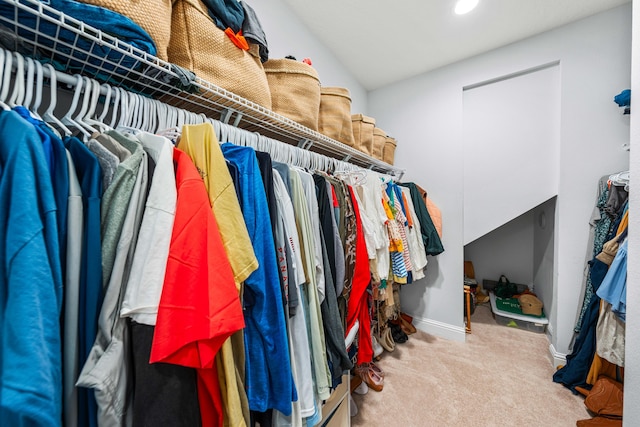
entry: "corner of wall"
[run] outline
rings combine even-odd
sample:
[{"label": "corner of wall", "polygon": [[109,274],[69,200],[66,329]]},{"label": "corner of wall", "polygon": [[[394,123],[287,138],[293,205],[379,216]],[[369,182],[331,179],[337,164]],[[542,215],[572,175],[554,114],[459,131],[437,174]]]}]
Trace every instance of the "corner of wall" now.
[{"label": "corner of wall", "polygon": [[422,318],[413,316],[413,322],[414,326],[424,332],[432,335],[453,341],[460,342],[465,342],[466,334],[464,327],[461,327],[429,319]]},{"label": "corner of wall", "polygon": [[554,369],[558,367],[558,366],[562,366],[566,364],[566,357],[567,355],[563,353],[557,352],[553,344],[550,343],[549,348],[549,359]]}]

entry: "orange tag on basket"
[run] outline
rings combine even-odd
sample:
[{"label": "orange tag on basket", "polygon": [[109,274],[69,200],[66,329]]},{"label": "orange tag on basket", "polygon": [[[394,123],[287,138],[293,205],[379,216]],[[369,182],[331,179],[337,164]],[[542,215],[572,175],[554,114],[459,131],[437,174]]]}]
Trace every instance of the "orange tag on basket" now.
[{"label": "orange tag on basket", "polygon": [[240,30],[236,35],[231,28],[227,28],[224,32],[234,44],[237,47],[241,49],[246,51],[249,50],[249,45],[245,38],[242,34],[242,30]]}]

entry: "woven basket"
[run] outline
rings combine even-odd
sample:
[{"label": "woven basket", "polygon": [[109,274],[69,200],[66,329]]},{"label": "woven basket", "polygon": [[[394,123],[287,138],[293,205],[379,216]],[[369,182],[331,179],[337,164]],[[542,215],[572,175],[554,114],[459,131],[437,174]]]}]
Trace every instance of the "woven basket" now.
[{"label": "woven basket", "polygon": [[271,59],[264,63],[264,68],[267,78],[271,94],[272,106],[273,111],[315,131],[318,131],[318,120],[320,105],[320,84],[318,75],[315,69],[305,63],[287,59]]},{"label": "woven basket", "polygon": [[271,108],[271,97],[268,83],[258,53],[258,46],[252,45],[249,51],[242,50],[235,46],[225,33],[217,27],[208,15],[206,7],[200,0],[174,0],[173,5],[171,38],[168,49],[168,57],[170,62],[193,71],[199,77],[239,96],[269,109]]},{"label": "woven basket", "polygon": [[393,138],[387,135],[384,147],[382,160],[390,165],[394,165],[394,160],[395,150],[397,145],[397,141]]},{"label": "woven basket", "polygon": [[172,5],[170,0],[78,0],[80,2],[109,9],[120,14],[128,17],[146,31],[156,44],[157,51],[156,56],[161,59],[166,61],[168,59],[167,52],[167,48],[169,44],[171,32]]},{"label": "woven basket", "polygon": [[384,147],[386,142],[387,136],[385,131],[379,128],[375,127],[374,129],[373,136],[372,157],[381,161],[383,158]]},{"label": "woven basket", "polygon": [[368,155],[373,155],[373,139],[375,124],[375,119],[361,114],[356,114],[351,116],[354,139],[354,148]]},{"label": "woven basket", "polygon": [[320,108],[318,122],[318,131],[323,134],[329,137],[352,147],[354,146],[353,131],[351,119],[351,100],[349,90],[345,88],[337,87],[321,87],[321,95]]},{"label": "woven basket", "polygon": [[542,316],[542,310],[543,304],[538,298],[533,295],[529,294],[523,294],[518,298],[523,314],[538,316]]}]

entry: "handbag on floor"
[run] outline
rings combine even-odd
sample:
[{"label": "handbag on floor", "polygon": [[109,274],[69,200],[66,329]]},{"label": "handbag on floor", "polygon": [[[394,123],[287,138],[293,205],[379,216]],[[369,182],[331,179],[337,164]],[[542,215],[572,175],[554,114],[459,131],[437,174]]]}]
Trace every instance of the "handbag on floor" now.
[{"label": "handbag on floor", "polygon": [[501,275],[495,287],[494,292],[497,297],[504,298],[509,298],[513,297],[513,295],[517,294],[517,286],[509,281],[505,275]]}]

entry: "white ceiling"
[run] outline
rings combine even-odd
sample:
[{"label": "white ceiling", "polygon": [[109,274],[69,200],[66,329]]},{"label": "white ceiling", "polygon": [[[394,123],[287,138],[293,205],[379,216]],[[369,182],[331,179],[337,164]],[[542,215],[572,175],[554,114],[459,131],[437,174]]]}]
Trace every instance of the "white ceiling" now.
[{"label": "white ceiling", "polygon": [[284,0],[311,30],[355,76],[368,91],[517,41],[625,3],[631,0],[481,0],[477,8],[466,15],[458,16],[453,13],[454,0]]}]

